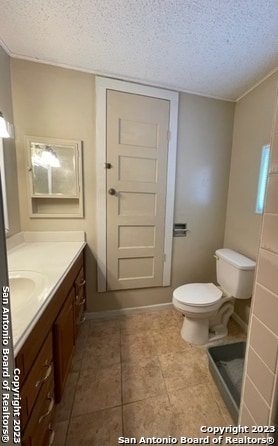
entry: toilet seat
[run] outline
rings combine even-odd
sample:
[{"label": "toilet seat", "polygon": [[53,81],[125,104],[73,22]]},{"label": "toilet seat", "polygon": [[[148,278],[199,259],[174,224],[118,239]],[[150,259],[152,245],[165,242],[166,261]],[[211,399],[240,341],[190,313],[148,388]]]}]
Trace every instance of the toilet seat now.
[{"label": "toilet seat", "polygon": [[174,299],[180,303],[186,305],[196,307],[203,307],[208,306],[215,303],[221,299],[223,293],[217,286],[212,283],[189,283],[191,284],[186,284],[179,287],[174,290],[173,295]]}]

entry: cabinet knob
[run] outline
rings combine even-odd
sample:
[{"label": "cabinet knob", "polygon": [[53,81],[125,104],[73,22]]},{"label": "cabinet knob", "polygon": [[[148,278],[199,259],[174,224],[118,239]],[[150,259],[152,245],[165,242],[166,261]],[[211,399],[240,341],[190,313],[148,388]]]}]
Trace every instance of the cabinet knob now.
[{"label": "cabinet knob", "polygon": [[110,188],[108,192],[110,195],[116,195],[116,190],[114,188]]}]

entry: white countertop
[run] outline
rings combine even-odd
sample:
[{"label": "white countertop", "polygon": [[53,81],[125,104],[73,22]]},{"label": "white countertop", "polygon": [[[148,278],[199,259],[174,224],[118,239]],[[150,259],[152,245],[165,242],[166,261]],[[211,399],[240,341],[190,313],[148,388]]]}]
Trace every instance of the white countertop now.
[{"label": "white countertop", "polygon": [[[11,311],[14,352],[15,357],[18,352],[46,307],[69,270],[85,246],[85,237],[83,232],[65,232],[26,232],[18,234],[7,241],[8,269],[10,273],[18,271],[22,273],[32,271],[44,275],[44,285],[38,299],[27,300],[23,310],[17,315],[15,311]],[[11,292],[10,297],[11,307],[13,297]]]}]

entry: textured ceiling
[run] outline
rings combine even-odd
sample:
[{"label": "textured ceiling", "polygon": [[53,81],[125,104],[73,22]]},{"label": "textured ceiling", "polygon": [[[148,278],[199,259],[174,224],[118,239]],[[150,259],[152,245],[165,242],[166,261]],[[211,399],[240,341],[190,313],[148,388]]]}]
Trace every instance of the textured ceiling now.
[{"label": "textured ceiling", "polygon": [[204,95],[235,100],[272,71],[278,67],[278,0],[0,0],[0,38],[3,46],[11,56],[60,65],[82,70]]}]

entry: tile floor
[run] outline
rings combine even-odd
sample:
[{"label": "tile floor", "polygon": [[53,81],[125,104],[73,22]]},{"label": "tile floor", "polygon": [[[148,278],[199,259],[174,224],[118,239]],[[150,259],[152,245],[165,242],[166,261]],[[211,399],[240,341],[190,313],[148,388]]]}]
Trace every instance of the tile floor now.
[{"label": "tile floor", "polygon": [[[174,310],[165,310],[157,312],[143,313],[104,321],[89,320],[84,323],[78,339],[71,371],[68,377],[63,399],[57,408],[54,446],[113,446],[119,444],[118,438],[122,436],[128,439],[135,437],[139,443],[140,437],[201,437],[200,426],[226,426],[233,423],[208,369],[205,346],[195,346],[182,340],[180,333],[182,315]],[[229,342],[246,338],[245,334],[232,319],[229,324],[229,336],[224,340]]]}]

